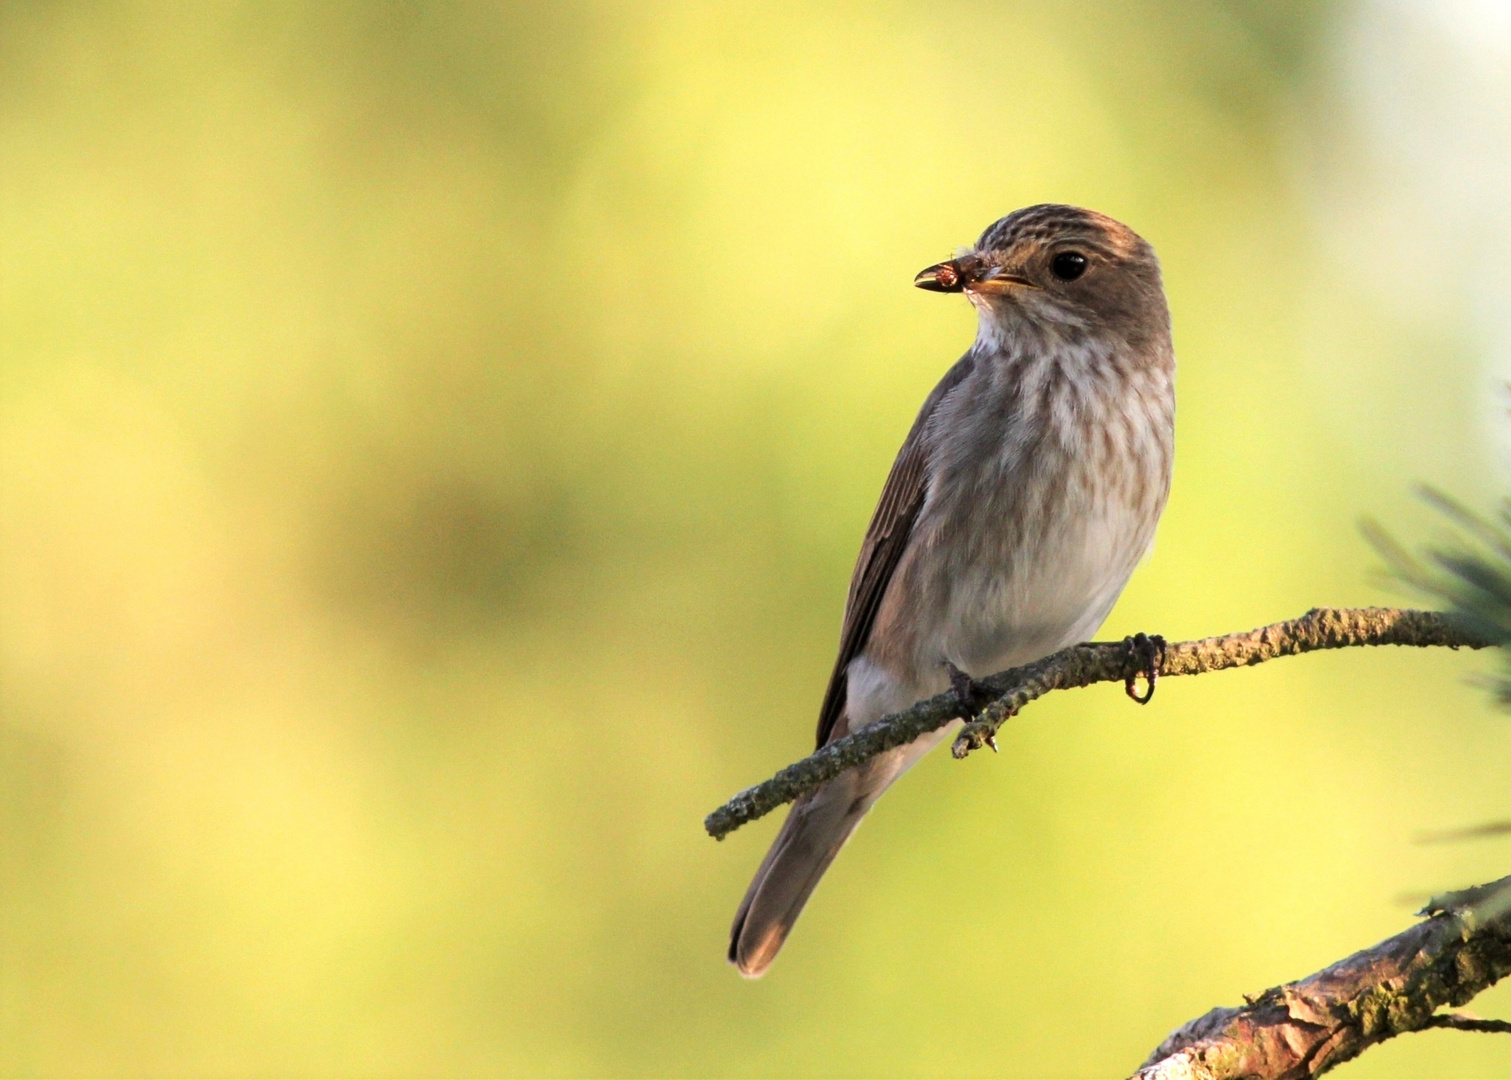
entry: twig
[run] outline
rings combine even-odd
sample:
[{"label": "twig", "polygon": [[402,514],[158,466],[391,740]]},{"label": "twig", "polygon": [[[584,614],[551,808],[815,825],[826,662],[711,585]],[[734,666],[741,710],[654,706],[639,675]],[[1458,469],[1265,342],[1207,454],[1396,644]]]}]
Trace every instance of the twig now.
[{"label": "twig", "polygon": [[1485,1019],[1458,1014],[1443,1014],[1432,1016],[1424,1028],[1443,1028],[1462,1031],[1490,1033],[1511,1033],[1511,1022],[1503,1020]]},{"label": "twig", "polygon": [[1434,1015],[1438,1008],[1460,1006],[1511,972],[1511,876],[1486,885],[1434,899],[1431,917],[1406,931],[1332,965],[1303,980],[1268,990],[1241,1008],[1217,1008],[1177,1030],[1157,1048],[1134,1080],[1305,1080],[1353,1058],[1372,1045],[1406,1032],[1440,1027],[1468,1031],[1511,1032],[1511,1023],[1452,1015]]},{"label": "twig", "polygon": [[1477,825],[1454,829],[1446,829],[1424,832],[1417,837],[1415,842],[1422,845],[1454,842],[1500,836],[1511,834],[1511,821],[1493,821]]},{"label": "twig", "polygon": [[[1190,675],[1261,663],[1270,659],[1318,650],[1370,645],[1436,646],[1482,648],[1496,643],[1455,616],[1436,612],[1389,608],[1333,609],[1317,608],[1298,618],[1250,631],[1167,645],[1156,666],[1159,677]],[[824,747],[762,783],[739,793],[705,819],[705,829],[715,840],[822,785],[845,770],[948,724],[958,716],[957,697],[947,692],[890,715]],[[974,721],[963,728],[952,749],[958,758],[985,745],[1005,720],[1033,700],[1049,692],[1107,682],[1124,682],[1143,673],[1148,654],[1127,642],[1078,644],[1028,665],[1002,672],[978,682],[996,698]]]}]

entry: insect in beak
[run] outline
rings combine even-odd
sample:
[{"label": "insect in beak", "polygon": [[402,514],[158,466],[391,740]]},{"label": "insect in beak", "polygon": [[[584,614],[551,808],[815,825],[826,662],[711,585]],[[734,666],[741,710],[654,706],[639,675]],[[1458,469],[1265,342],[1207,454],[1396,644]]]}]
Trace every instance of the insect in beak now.
[{"label": "insect in beak", "polygon": [[915,276],[914,285],[919,288],[939,292],[961,292],[964,287],[965,273],[958,260],[949,260],[926,268]]},{"label": "insect in beak", "polygon": [[979,260],[971,256],[935,264],[921,271],[914,279],[915,287],[938,292],[967,292],[994,294],[1003,294],[1014,288],[1039,288],[1023,275],[992,267],[983,268]]}]

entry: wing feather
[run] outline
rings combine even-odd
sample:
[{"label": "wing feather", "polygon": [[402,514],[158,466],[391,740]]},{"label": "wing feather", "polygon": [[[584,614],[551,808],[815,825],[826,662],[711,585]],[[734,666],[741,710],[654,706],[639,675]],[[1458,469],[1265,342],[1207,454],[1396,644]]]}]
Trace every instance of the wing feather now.
[{"label": "wing feather", "polygon": [[913,527],[926,499],[929,476],[928,450],[924,437],[929,418],[946,395],[968,377],[974,367],[974,356],[968,352],[944,377],[925,401],[893,464],[864,539],[852,577],[835,665],[821,706],[817,731],[817,746],[822,747],[834,736],[847,699],[847,667],[866,647],[881,603],[911,538]]}]

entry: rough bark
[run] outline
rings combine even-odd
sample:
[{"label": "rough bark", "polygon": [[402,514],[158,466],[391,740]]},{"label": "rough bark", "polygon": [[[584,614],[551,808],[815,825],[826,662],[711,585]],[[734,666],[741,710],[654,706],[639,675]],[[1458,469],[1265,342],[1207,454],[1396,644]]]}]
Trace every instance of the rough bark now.
[{"label": "rough bark", "polygon": [[[1458,617],[1438,612],[1386,608],[1336,609],[1317,608],[1299,618],[1244,632],[1166,645],[1153,666],[1158,677],[1189,675],[1257,664],[1276,658],[1318,650],[1371,645],[1435,646],[1481,648],[1495,644]],[[851,767],[951,722],[959,716],[959,699],[949,691],[884,718],[826,746],[760,784],[740,792],[705,818],[705,829],[715,840],[816,788]],[[1108,682],[1128,683],[1146,673],[1149,654],[1130,641],[1086,643],[1071,647],[1028,665],[1004,671],[979,682],[995,698],[961,733],[952,747],[957,758],[989,744],[1002,723],[1030,702],[1052,691]]]},{"label": "rough bark", "polygon": [[1438,1027],[1481,1032],[1511,1032],[1511,1023],[1436,1012],[1440,1007],[1461,1005],[1511,972],[1511,876],[1483,886],[1435,898],[1422,913],[1431,917],[1406,931],[1298,981],[1266,991],[1240,1008],[1217,1008],[1173,1032],[1134,1076],[1139,1080],[1303,1080],[1354,1058],[1370,1046],[1404,1033]]}]

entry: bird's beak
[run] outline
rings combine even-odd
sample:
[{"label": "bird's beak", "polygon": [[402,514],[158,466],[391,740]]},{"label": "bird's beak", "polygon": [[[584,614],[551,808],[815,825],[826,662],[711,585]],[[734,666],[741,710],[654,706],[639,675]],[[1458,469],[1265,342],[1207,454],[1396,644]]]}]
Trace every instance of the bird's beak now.
[{"label": "bird's beak", "polygon": [[969,292],[1001,295],[1015,288],[1039,288],[1023,275],[997,268],[983,269],[978,262],[968,257],[944,262],[926,268],[915,277],[914,285],[919,288],[940,292]]},{"label": "bird's beak", "polygon": [[1002,295],[1019,288],[1038,289],[1038,285],[1020,274],[1000,269],[988,272],[966,286],[968,292]]},{"label": "bird's beak", "polygon": [[961,292],[965,286],[966,273],[958,260],[950,260],[929,267],[918,273],[914,280],[915,287],[938,292]]}]

